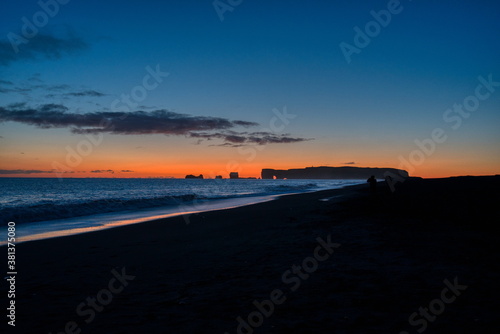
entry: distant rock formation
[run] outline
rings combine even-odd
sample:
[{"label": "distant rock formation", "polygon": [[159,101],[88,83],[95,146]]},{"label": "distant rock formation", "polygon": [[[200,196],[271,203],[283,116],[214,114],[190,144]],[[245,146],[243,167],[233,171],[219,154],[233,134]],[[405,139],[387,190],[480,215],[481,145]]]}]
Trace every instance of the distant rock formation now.
[{"label": "distant rock formation", "polygon": [[263,179],[271,179],[275,178],[280,179],[354,179],[368,179],[372,174],[378,179],[384,179],[385,177],[384,173],[388,172],[392,173],[393,177],[409,177],[408,171],[392,168],[379,168],[357,167],[307,167],[302,169],[274,170],[276,169],[262,169],[261,175]]},{"label": "distant rock formation", "polygon": [[230,179],[238,179],[239,177],[239,173],[237,172],[231,172],[229,176],[230,176]]},{"label": "distant rock formation", "polygon": [[195,176],[191,174],[188,175],[187,176],[186,174],[185,179],[204,179],[203,175],[201,173],[199,176]]},{"label": "distant rock formation", "polygon": [[217,175],[216,174],[215,179],[223,179],[222,175]]}]

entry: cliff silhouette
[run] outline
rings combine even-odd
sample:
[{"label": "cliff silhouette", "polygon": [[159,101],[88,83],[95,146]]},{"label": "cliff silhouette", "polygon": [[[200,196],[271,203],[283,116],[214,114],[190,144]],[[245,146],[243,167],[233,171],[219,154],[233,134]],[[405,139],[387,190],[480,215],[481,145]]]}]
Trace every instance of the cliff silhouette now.
[{"label": "cliff silhouette", "polygon": [[198,175],[200,176],[194,176],[196,175],[188,174],[190,175],[186,175],[185,178],[186,179],[201,179],[205,178],[203,176],[203,174]]},{"label": "cliff silhouette", "polygon": [[384,173],[388,172],[403,178],[409,177],[408,171],[392,168],[382,168],[360,167],[327,167],[323,166],[321,167],[308,167],[300,169],[277,170],[275,169],[262,169],[261,175],[262,179],[271,179],[275,178],[280,179],[355,179],[366,179],[373,175],[378,179],[384,179],[385,177]]}]

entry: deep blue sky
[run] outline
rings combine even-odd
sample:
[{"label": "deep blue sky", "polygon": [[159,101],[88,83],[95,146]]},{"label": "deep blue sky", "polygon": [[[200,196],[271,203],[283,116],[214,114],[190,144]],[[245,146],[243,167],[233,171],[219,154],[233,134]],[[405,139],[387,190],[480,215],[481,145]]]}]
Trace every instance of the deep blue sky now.
[{"label": "deep blue sky", "polygon": [[[44,89],[33,89],[23,94],[14,92],[0,93],[0,106],[26,101],[32,108],[47,103],[64,104],[71,112],[84,113],[107,109],[112,101],[138,84],[146,73],[145,67],[158,65],[171,75],[140,104],[153,109],[167,109],[178,113],[256,122],[265,128],[273,116],[272,109],[286,106],[289,112],[298,116],[284,130],[295,138],[315,139],[296,143],[272,144],[250,164],[273,166],[278,162],[291,167],[322,164],[338,165],[349,160],[367,166],[383,165],[397,167],[399,155],[408,157],[415,148],[413,140],[427,138],[435,127],[443,127],[450,136],[427,161],[416,169],[415,174],[443,176],[467,173],[492,173],[500,167],[499,151],[500,137],[500,88],[481,104],[479,109],[456,130],[452,131],[442,118],[444,111],[472,94],[478,83],[477,77],[491,75],[500,82],[500,3],[496,1],[401,1],[402,11],[358,54],[353,54],[351,63],[347,63],[338,44],[342,42],[353,44],[355,26],[363,27],[373,19],[369,11],[386,9],[388,1],[244,1],[220,20],[211,1],[72,1],[60,7],[59,12],[40,32],[63,38],[78,38],[86,46],[68,53],[62,48],[60,58],[49,58],[42,52],[0,66],[0,79],[24,87],[34,84],[33,75],[46,85],[69,85],[71,89],[94,90],[108,95],[101,97],[48,97]],[[64,143],[76,143],[75,135],[64,129],[39,129],[28,124],[5,122],[0,127],[3,138],[2,152],[10,159],[20,150],[27,150],[21,140],[30,136],[61,138],[58,144],[48,139],[44,149],[64,155]],[[146,142],[161,141],[163,147],[188,144],[190,153],[210,150],[223,161],[241,155],[232,147],[218,148],[206,145],[193,145],[193,139],[174,136],[125,136],[120,140],[130,146],[144,146]],[[9,32],[20,33],[23,15],[30,19],[40,8],[36,0],[1,3],[0,35],[5,43]],[[21,160],[4,168],[50,170],[50,160],[45,168],[39,163],[30,168],[28,160]],[[177,161],[181,165],[195,165],[203,162]],[[301,160],[291,152],[303,152]],[[31,47],[31,41],[19,49]]]}]

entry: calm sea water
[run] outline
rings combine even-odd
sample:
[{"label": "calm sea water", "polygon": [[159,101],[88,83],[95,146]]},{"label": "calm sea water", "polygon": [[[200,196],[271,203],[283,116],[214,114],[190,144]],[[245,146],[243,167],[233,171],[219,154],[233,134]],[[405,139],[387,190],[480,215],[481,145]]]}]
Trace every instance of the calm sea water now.
[{"label": "calm sea water", "polygon": [[360,180],[284,180],[224,179],[220,180],[198,179],[99,179],[92,178],[78,179],[17,178],[0,178],[0,219],[4,228],[9,221],[15,221],[18,231],[24,235],[45,233],[57,230],[79,229],[112,224],[129,220],[136,222],[139,216],[144,220],[174,213],[194,212],[243,205],[268,200],[276,195],[337,188],[360,183]]}]

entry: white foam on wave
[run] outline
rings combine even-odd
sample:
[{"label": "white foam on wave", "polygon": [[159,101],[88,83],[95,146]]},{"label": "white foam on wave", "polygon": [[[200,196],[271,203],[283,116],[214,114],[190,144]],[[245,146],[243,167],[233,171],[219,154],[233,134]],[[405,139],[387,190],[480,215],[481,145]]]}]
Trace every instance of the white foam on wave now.
[{"label": "white foam on wave", "polygon": [[[66,219],[62,219],[26,224],[18,224],[16,227],[16,243],[73,235],[83,233],[98,231],[105,229],[134,224],[165,218],[179,216],[183,215],[185,223],[189,225],[189,215],[202,212],[228,209],[243,206],[270,201],[275,199],[280,195],[268,195],[266,196],[245,197],[237,198],[205,201],[201,201],[172,207],[168,207],[149,209],[117,212],[92,215],[84,217],[77,217]],[[0,229],[2,235],[7,235],[7,227]],[[6,241],[1,241],[0,245],[5,245]]]}]

